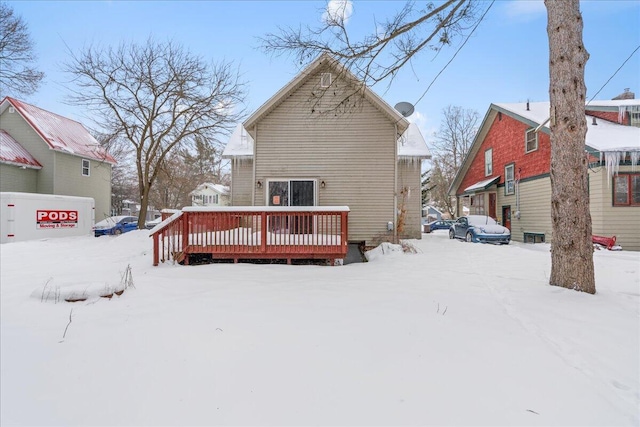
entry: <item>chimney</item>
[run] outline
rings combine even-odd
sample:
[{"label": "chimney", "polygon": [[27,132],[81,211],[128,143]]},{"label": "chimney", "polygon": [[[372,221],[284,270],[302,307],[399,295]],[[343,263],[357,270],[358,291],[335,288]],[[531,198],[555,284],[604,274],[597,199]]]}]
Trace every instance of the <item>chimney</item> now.
[{"label": "chimney", "polygon": [[595,115],[592,120],[592,125],[597,125],[596,119]]},{"label": "chimney", "polygon": [[528,101],[527,99],[526,107],[526,111],[530,111],[529,99]]},{"label": "chimney", "polygon": [[611,99],[614,100],[618,100],[635,99],[635,94],[629,90],[631,89],[629,88],[625,88],[623,92],[617,96]]}]

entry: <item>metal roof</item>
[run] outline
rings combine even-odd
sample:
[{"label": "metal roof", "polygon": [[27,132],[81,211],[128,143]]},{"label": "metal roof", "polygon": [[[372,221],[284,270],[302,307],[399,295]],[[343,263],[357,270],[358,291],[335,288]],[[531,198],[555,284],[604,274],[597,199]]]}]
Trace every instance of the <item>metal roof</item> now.
[{"label": "metal roof", "polygon": [[114,164],[118,163],[98,142],[81,123],[75,121],[18,100],[6,96],[0,105],[0,114],[12,106],[42,138],[52,150],[63,152],[82,157]]},{"label": "metal roof", "polygon": [[42,165],[23,147],[8,133],[4,130],[0,130],[0,162],[3,163],[10,164],[27,168],[41,169]]}]

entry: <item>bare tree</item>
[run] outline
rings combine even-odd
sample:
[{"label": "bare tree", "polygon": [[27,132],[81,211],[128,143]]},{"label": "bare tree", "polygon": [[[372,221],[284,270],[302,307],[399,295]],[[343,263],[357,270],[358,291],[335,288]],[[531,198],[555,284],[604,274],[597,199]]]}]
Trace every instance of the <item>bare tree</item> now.
[{"label": "bare tree", "polygon": [[150,38],[144,45],[122,43],[116,48],[87,47],[78,53],[71,53],[71,59],[65,63],[65,71],[73,75],[76,86],[70,99],[73,104],[85,106],[93,115],[93,119],[107,133],[118,136],[132,146],[136,165],[140,202],[139,227],[144,228],[150,193],[167,157],[176,150],[193,145],[198,137],[213,143],[219,143],[217,137],[222,133],[226,133],[240,118],[243,112],[240,108],[244,97],[244,89],[237,72],[230,63],[209,64],[173,42],[159,43]]},{"label": "bare tree", "polygon": [[292,53],[300,64],[308,63],[321,53],[329,53],[354,74],[365,85],[371,86],[386,79],[394,77],[399,70],[409,63],[414,56],[424,50],[438,51],[444,46],[451,44],[453,39],[472,27],[477,21],[477,3],[470,0],[448,0],[436,5],[430,2],[423,8],[418,8],[413,1],[407,2],[401,10],[390,19],[383,22],[373,21],[373,31],[359,40],[354,40],[347,31],[346,6],[335,11],[327,11],[322,25],[317,28],[279,28],[279,33],[266,35],[261,41],[262,48],[269,54]]},{"label": "bare tree", "polygon": [[435,135],[435,140],[433,143],[433,149],[438,156],[442,157],[444,162],[449,166],[457,171],[462,164],[472,144],[478,129],[479,115],[477,111],[456,106],[449,105],[442,110],[443,118],[441,122],[439,130]]},{"label": "bare tree", "polygon": [[591,216],[589,208],[588,163],[585,151],[585,139],[587,128],[585,117],[586,90],[584,72],[589,55],[583,43],[582,35],[583,23],[578,0],[545,0],[548,16],[547,32],[549,40],[550,88],[551,168],[550,172],[552,192],[551,208],[553,240],[551,246],[552,266],[549,284],[591,293],[595,293]]},{"label": "bare tree", "polygon": [[199,180],[194,172],[192,164],[186,161],[181,154],[176,152],[168,155],[159,167],[159,171],[156,184],[150,194],[151,203],[158,208],[180,209],[191,204],[191,198],[189,193],[199,184]]},{"label": "bare tree", "polygon": [[201,138],[196,138],[193,149],[187,149],[181,150],[181,156],[186,164],[190,164],[192,168],[194,177],[197,182],[196,185],[208,182],[219,184],[228,184],[229,177],[225,170],[225,165],[226,161],[222,160],[220,148]]},{"label": "bare tree", "polygon": [[442,110],[443,118],[438,131],[432,144],[433,160],[434,166],[432,176],[434,188],[431,192],[432,198],[441,209],[445,209],[452,217],[456,215],[455,206],[448,191],[472,144],[478,129],[479,115],[477,111],[449,105]]},{"label": "bare tree", "polygon": [[34,45],[28,30],[28,26],[20,16],[16,16],[12,8],[5,2],[0,2],[0,96],[4,96],[10,91],[20,94],[28,95],[36,92],[45,74],[32,67],[37,58],[34,52]]}]

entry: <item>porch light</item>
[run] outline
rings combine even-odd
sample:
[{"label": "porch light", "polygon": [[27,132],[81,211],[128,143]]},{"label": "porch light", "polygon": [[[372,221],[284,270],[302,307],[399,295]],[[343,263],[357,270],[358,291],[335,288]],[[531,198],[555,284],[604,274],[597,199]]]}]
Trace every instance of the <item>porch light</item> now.
[{"label": "porch light", "polygon": [[326,184],[324,180],[322,180],[320,184],[321,188],[325,188],[326,186]]},{"label": "porch light", "polygon": [[256,183],[257,188],[260,189],[262,188],[262,184],[263,185],[261,180],[258,180]]}]

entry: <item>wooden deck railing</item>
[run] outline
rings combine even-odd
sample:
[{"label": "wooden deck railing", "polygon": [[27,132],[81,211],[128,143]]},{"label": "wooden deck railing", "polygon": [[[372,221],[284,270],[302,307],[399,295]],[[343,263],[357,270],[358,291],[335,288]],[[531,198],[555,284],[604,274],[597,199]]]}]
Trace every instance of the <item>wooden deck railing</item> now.
[{"label": "wooden deck railing", "polygon": [[233,259],[236,263],[241,259],[283,259],[290,263],[292,259],[327,259],[333,266],[335,259],[345,259],[348,247],[348,207],[187,207],[175,213],[151,230],[154,248],[153,255],[153,265],[170,260],[188,264],[190,254],[210,254],[213,259]]}]

